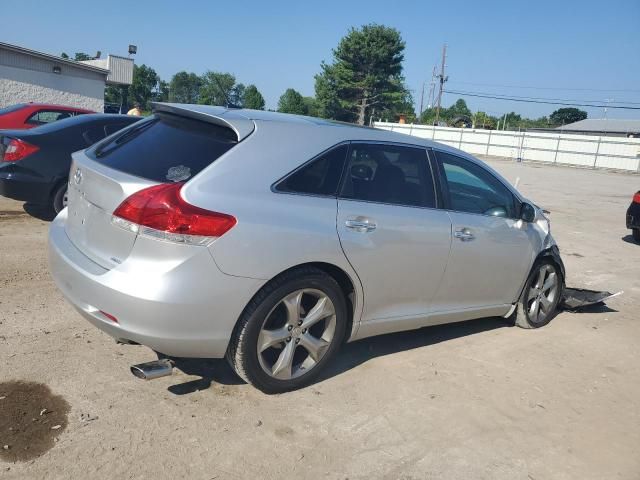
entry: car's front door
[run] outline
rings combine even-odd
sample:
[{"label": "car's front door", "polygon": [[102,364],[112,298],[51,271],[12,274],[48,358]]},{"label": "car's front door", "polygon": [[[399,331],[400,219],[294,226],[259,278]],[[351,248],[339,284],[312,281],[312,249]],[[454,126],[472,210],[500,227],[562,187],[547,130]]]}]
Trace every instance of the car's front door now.
[{"label": "car's front door", "polygon": [[533,226],[518,219],[519,209],[518,201],[507,187],[488,169],[475,162],[450,153],[435,151],[445,205],[451,218],[453,236],[451,253],[444,278],[439,291],[434,300],[434,308],[441,312],[482,309],[507,305],[515,300],[537,252],[541,249],[539,235],[533,230]]},{"label": "car's front door", "polygon": [[346,256],[361,280],[364,292],[364,305],[362,322],[379,322],[380,326],[376,333],[418,326],[428,314],[430,302],[436,293],[446,267],[451,241],[451,226],[448,214],[443,209],[437,209],[434,181],[425,149],[381,143],[352,143],[349,154],[338,202],[337,229],[341,244]]}]

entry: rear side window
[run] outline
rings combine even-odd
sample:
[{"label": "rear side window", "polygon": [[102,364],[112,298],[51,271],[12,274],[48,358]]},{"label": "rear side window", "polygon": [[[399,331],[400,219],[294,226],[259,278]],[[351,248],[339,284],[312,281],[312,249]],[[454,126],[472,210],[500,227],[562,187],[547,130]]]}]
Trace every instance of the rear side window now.
[{"label": "rear side window", "polygon": [[341,194],[342,198],[408,206],[428,207],[434,208],[436,204],[434,184],[425,149],[419,148],[380,144],[353,144],[349,157],[345,178]]},{"label": "rear side window", "polygon": [[42,125],[60,120],[74,116],[73,112],[69,111],[43,110],[41,110],[29,116],[26,122],[27,124]]},{"label": "rear side window", "polygon": [[277,185],[276,190],[284,192],[301,193],[319,195],[335,196],[336,195],[349,145],[341,145],[330,150],[303,166]]},{"label": "rear side window", "polygon": [[185,181],[194,176],[237,144],[237,136],[231,129],[171,114],[159,113],[135,124],[87,151],[89,156],[103,165],[132,175],[159,182],[178,182]]}]

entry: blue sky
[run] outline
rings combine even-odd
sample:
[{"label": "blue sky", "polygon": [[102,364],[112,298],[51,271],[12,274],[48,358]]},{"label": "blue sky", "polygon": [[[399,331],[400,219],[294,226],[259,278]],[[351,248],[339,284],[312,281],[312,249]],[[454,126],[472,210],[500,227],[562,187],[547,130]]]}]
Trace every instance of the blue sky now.
[{"label": "blue sky", "polygon": [[[470,92],[484,92],[521,96],[603,101],[607,99],[640,103],[640,0],[580,1],[463,1],[449,2],[419,1],[274,1],[215,2],[211,1],[123,1],[93,2],[70,0],[64,1],[2,0],[4,17],[0,34],[0,40],[53,54],[79,51],[124,54],[129,43],[138,45],[136,62],[152,66],[163,79],[169,79],[176,71],[185,70],[200,74],[207,70],[232,72],[243,84],[255,83],[265,96],[268,107],[275,108],[278,98],[287,87],[295,88],[304,95],[314,95],[314,78],[322,60],[331,61],[331,50],[351,27],[373,22],[398,28],[406,42],[405,63],[406,81],[418,104],[423,80],[430,81],[432,68],[439,60],[442,44],[448,43],[447,72],[450,78],[448,89]],[[484,110],[496,115],[512,110],[533,117],[547,114],[560,107],[466,97],[471,110]],[[640,110],[609,110],[608,118],[640,118]],[[587,108],[590,117],[602,118],[603,109]],[[444,105],[452,103],[458,96],[446,94]]]}]

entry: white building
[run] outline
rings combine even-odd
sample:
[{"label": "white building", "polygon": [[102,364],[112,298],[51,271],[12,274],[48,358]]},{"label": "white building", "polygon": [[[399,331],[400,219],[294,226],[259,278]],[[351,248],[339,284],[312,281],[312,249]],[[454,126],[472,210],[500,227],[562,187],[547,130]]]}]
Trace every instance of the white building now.
[{"label": "white building", "polygon": [[107,58],[84,62],[79,62],[9,44],[0,42],[0,108],[19,103],[46,103],[70,106],[102,112],[104,107],[104,90],[106,84],[131,85],[133,71],[133,59],[108,55]]}]

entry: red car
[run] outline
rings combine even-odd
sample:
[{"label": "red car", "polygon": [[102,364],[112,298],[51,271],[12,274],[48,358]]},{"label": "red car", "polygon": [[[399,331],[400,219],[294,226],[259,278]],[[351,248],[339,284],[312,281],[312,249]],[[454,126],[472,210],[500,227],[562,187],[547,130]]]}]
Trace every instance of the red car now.
[{"label": "red car", "polygon": [[17,104],[0,110],[0,129],[28,129],[66,118],[88,113],[95,113],[89,110],[63,106],[45,104],[29,103],[27,104]]}]

